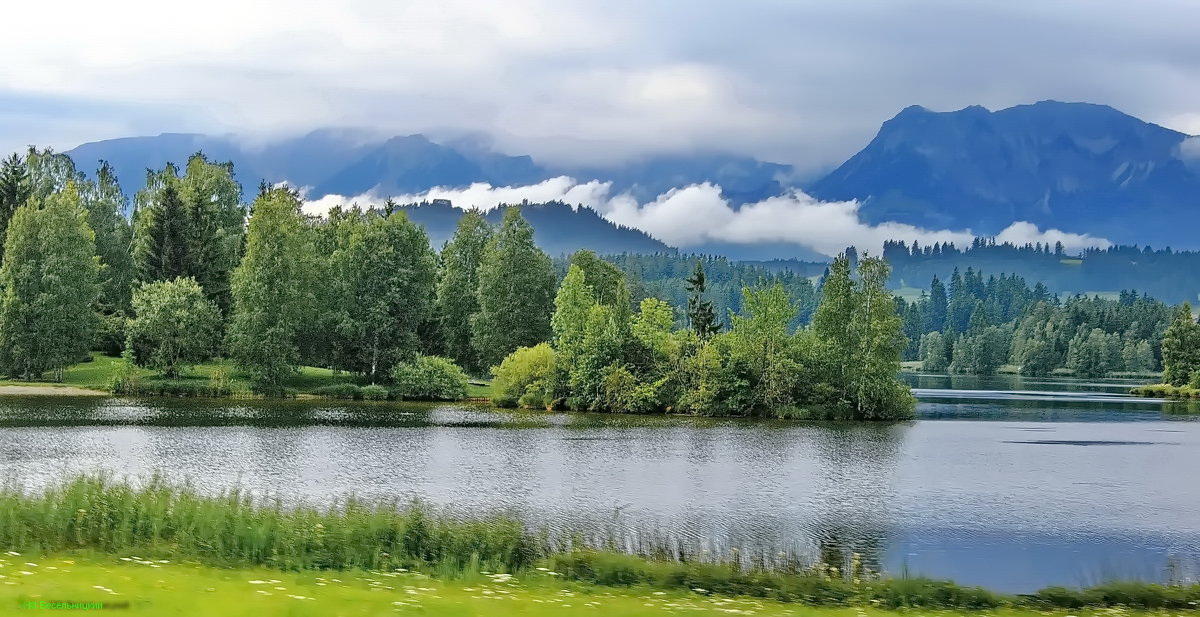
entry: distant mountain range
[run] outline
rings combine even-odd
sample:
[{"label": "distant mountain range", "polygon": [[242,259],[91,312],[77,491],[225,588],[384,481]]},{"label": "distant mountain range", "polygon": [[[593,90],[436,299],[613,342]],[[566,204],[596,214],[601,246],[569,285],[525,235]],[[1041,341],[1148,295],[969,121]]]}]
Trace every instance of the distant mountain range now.
[{"label": "distant mountain range", "polygon": [[[380,196],[421,193],[433,187],[463,187],[479,181],[498,186],[523,186],[561,175],[612,182],[614,194],[629,193],[644,203],[671,189],[704,182],[715,183],[736,207],[800,188],[823,200],[861,200],[860,215],[869,223],[893,221],[929,228],[971,229],[980,235],[995,234],[1017,219],[1076,233],[1090,233],[1116,242],[1200,249],[1200,141],[1191,160],[1188,135],[1153,125],[1103,105],[1046,101],[993,112],[978,106],[941,114],[913,105],[884,123],[876,137],[861,151],[825,177],[805,187],[795,184],[793,167],[730,154],[710,153],[650,157],[615,166],[580,168],[498,153],[469,139],[436,143],[421,134],[380,139],[366,130],[321,129],[299,137],[250,146],[236,138],[186,134],[125,138],[84,144],[68,152],[84,170],[103,158],[113,165],[127,195],[141,188],[146,168],[161,168],[168,160],[181,165],[191,153],[202,151],[212,159],[233,161],[238,178],[251,194],[261,180],[308,187],[307,196],[376,194]],[[813,253],[790,246],[712,246],[717,251],[746,258],[811,257]]]},{"label": "distant mountain range", "polygon": [[121,138],[83,144],[67,152],[83,170],[92,169],[100,159],[112,164],[126,193],[131,195],[143,186],[146,168],[160,169],[169,161],[181,166],[189,156],[200,150],[213,160],[233,161],[237,178],[249,193],[262,179],[272,183],[286,180],[294,186],[307,188],[307,196],[314,199],[329,195],[356,196],[371,192],[381,196],[422,193],[433,187],[464,187],[480,181],[496,186],[523,186],[565,175],[584,182],[595,179],[613,183],[613,193],[630,193],[643,202],[675,188],[706,182],[720,184],[728,198],[737,203],[757,201],[780,193],[785,188],[778,177],[792,173],[790,166],[763,162],[746,157],[723,154],[676,155],[645,158],[618,166],[586,168],[537,164],[531,157],[504,155],[470,142],[438,144],[419,134],[378,140],[365,131],[346,129],[321,129],[300,137],[251,146],[233,137],[219,137],[196,134],[164,134],[152,137]]},{"label": "distant mountain range", "polygon": [[860,152],[809,189],[812,195],[823,200],[862,200],[861,214],[867,222],[899,221],[929,228],[968,228],[983,234],[996,233],[1014,221],[1025,220],[1044,227],[1090,233],[1119,243],[1169,245],[1179,248],[1200,248],[1200,236],[1195,230],[1200,221],[1200,156],[1189,161],[1186,134],[1150,124],[1103,105],[1046,101],[992,112],[977,106],[940,114],[914,105],[883,124],[876,137]]}]

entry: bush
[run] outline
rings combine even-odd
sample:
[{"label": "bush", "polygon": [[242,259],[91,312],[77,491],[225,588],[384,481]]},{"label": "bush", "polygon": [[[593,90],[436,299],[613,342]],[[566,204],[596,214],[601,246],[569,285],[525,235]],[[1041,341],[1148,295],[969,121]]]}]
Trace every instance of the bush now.
[{"label": "bush", "polygon": [[1194,610],[1200,602],[1200,584],[1168,586],[1141,582],[1112,582],[1085,589],[1073,589],[1062,587],[1048,587],[1024,598],[1025,603],[1036,607],[1065,608],[1075,609],[1090,607],[1105,607],[1120,606],[1138,609],[1151,609]]},{"label": "bush", "polygon": [[193,278],[178,278],[171,281],[162,281],[145,284],[134,290],[132,302],[136,316],[125,324],[126,346],[135,350],[134,360],[140,365],[156,369],[168,378],[177,378],[186,367],[209,358],[218,345],[220,326],[220,311]]},{"label": "bush", "polygon": [[361,388],[361,392],[363,400],[378,401],[387,400],[389,397],[389,391],[383,386],[375,384],[371,384]]},{"label": "bush", "polygon": [[396,385],[392,392],[400,398],[418,400],[435,400],[452,401],[463,400],[466,396],[468,379],[463,370],[452,361],[444,357],[419,355],[413,361],[402,363],[393,368],[391,376]]},{"label": "bush", "polygon": [[553,349],[546,342],[532,347],[521,347],[504,359],[501,365],[492,369],[494,376],[492,402],[500,407],[513,407],[519,404],[525,407],[544,407],[552,398],[552,381],[555,368],[555,357]]},{"label": "bush", "polygon": [[328,398],[351,400],[361,400],[363,396],[362,390],[358,385],[347,383],[322,386],[313,391],[316,395]]},{"label": "bush", "polygon": [[119,375],[112,381],[111,388],[113,393],[134,396],[202,397],[224,397],[232,394],[232,390],[228,384],[222,384],[212,381],[149,379],[142,379],[128,375]]},{"label": "bush", "polygon": [[250,386],[250,393],[268,398],[294,398],[298,395],[298,391],[294,388],[260,382],[252,382]]}]

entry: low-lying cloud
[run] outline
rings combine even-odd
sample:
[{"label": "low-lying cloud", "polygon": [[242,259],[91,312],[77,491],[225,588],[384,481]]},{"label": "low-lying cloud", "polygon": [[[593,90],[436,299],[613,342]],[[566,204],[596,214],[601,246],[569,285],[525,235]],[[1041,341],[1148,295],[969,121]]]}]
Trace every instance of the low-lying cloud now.
[{"label": "low-lying cloud", "polygon": [[[755,244],[760,243],[792,243],[832,257],[851,245],[878,254],[886,240],[918,241],[923,245],[951,242],[960,247],[968,245],[978,235],[969,230],[932,230],[892,221],[871,225],[860,220],[858,201],[822,202],[798,190],[737,207],[721,196],[721,186],[706,183],[673,189],[644,204],[627,193],[612,195],[611,183],[594,180],[582,183],[563,175],[534,185],[515,187],[496,187],[480,182],[463,189],[435,188],[420,194],[392,196],[400,204],[448,198],[456,207],[490,209],[508,203],[559,201],[592,209],[611,222],[638,229],[666,243],[682,249],[709,243]],[[1112,245],[1107,239],[1055,229],[1042,230],[1030,222],[1017,221],[995,236],[997,242],[1017,244],[1061,242],[1067,251]],[[304,203],[305,212],[324,215],[332,206],[356,204],[366,207],[381,204],[385,199],[369,193],[355,197],[330,195]]]}]

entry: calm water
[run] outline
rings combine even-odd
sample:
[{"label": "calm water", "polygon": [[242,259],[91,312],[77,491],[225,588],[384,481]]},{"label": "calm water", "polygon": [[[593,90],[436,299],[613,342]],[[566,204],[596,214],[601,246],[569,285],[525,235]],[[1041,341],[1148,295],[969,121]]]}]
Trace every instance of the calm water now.
[{"label": "calm water", "polygon": [[475,407],[287,402],[231,405],[182,401],[0,398],[0,474],[35,488],[76,472],[106,469],[137,478],[158,470],[214,491],[235,484],[317,502],[352,490],[369,497],[416,497],[469,512],[507,511],[556,529],[583,529],[630,538],[650,530],[695,547],[815,554],[821,547],[860,551],[892,572],[907,570],[1020,593],[1051,584],[1084,585],[1112,577],[1167,578],[1171,562],[1183,576],[1195,576],[1200,559],[1200,425],[1176,406],[1118,396],[1129,386],[1124,383],[909,376],[921,401],[918,421],[889,425],[811,425],[777,422],[495,412]]}]

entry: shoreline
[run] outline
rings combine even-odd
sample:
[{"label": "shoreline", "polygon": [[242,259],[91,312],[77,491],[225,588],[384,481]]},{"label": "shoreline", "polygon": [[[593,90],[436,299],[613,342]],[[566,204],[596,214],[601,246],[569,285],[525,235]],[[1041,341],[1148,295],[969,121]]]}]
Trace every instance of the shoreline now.
[{"label": "shoreline", "polygon": [[0,397],[5,396],[89,396],[93,397],[106,396],[114,396],[109,392],[69,385],[46,385],[0,385]]}]

